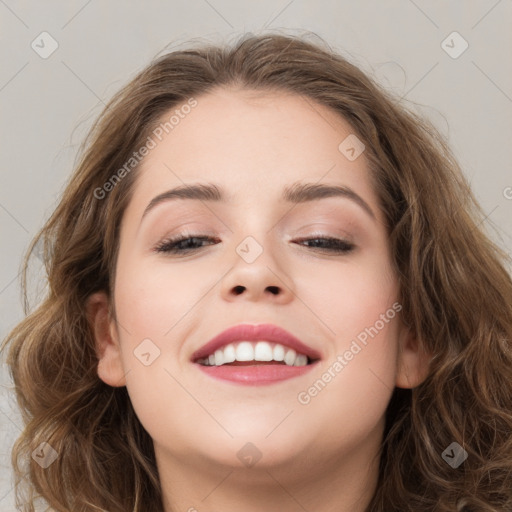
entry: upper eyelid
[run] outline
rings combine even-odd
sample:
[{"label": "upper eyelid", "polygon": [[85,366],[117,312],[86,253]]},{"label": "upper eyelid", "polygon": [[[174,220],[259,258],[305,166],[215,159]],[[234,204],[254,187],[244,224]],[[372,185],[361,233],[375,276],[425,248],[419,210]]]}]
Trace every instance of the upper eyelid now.
[{"label": "upper eyelid", "polygon": [[[280,229],[279,226],[289,222],[296,222],[295,214],[299,217],[299,222],[314,215],[320,221],[325,220],[329,222],[339,222],[339,219],[351,226],[355,224],[364,230],[368,229],[358,213],[356,216],[351,209],[345,210],[343,207],[344,202],[337,203],[333,205],[326,204],[327,209],[323,210],[325,202],[319,201],[314,201],[306,203],[299,203],[292,209],[276,216],[277,221],[270,221],[271,229]],[[195,205],[187,204],[183,205],[184,211],[180,208],[173,217],[174,219],[185,224],[191,221],[197,221],[198,223],[214,221],[219,224],[220,229],[232,232],[229,219],[225,217],[226,211],[222,215],[213,210],[210,205],[205,205],[203,203]],[[298,213],[302,207],[314,208],[314,213],[305,214],[304,212]],[[156,219],[161,219],[160,215],[156,214]],[[201,208],[196,211],[196,207]],[[168,218],[167,214],[164,219]],[[206,212],[203,208],[207,208]]]},{"label": "upper eyelid", "polygon": [[[311,239],[317,238],[336,239],[352,243],[353,236],[346,232],[345,233],[335,232],[327,230],[323,231],[314,230],[314,231],[301,234],[286,235],[285,241],[290,241],[296,239],[301,240],[306,238]],[[160,241],[165,240],[177,240],[185,238],[206,238],[218,239],[221,235],[212,233],[210,230],[192,229],[185,229],[181,231],[160,237]]]}]

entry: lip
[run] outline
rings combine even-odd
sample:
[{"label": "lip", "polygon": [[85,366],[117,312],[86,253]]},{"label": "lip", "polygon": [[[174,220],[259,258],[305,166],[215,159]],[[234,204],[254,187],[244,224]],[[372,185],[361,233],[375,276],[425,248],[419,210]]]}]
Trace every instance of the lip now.
[{"label": "lip", "polygon": [[274,324],[261,324],[257,325],[247,324],[240,324],[227,329],[216,336],[192,354],[191,358],[192,362],[208,356],[227,344],[239,341],[267,341],[281,344],[307,356],[311,360],[321,359],[321,353],[307,345],[286,330]]},{"label": "lip", "polygon": [[235,366],[224,365],[218,366],[205,366],[197,364],[198,368],[207,375],[216,379],[242,385],[256,386],[273,384],[293,378],[301,376],[308,373],[319,364],[319,361],[303,366],[291,366],[275,364],[271,365],[263,365]]}]

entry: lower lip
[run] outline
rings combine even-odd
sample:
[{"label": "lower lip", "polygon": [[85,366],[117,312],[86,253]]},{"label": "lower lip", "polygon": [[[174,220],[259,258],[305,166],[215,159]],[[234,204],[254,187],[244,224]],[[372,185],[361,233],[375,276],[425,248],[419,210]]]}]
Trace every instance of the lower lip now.
[{"label": "lower lip", "polygon": [[279,382],[303,375],[309,372],[316,366],[317,362],[303,366],[273,365],[230,366],[225,365],[217,366],[205,366],[196,363],[200,370],[211,377],[240,384],[251,385],[262,385],[275,383]]}]

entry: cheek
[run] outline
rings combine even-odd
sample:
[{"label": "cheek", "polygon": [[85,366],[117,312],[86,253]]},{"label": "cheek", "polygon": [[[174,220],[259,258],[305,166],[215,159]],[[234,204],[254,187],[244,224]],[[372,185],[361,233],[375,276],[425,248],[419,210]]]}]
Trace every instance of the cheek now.
[{"label": "cheek", "polygon": [[187,313],[191,311],[209,287],[209,283],[197,272],[189,272],[180,270],[177,266],[171,271],[168,265],[149,262],[128,262],[123,265],[119,265],[118,278],[116,285],[116,310],[118,314],[118,319],[130,334],[131,340],[137,343],[137,339],[147,337],[157,339],[172,347],[173,328]]},{"label": "cheek", "polygon": [[356,336],[376,323],[379,331],[390,322],[382,323],[381,317],[391,308],[392,309],[384,320],[390,320],[396,316],[396,310],[391,307],[398,299],[398,285],[387,259],[379,257],[369,257],[356,261],[348,263],[324,263],[308,269],[304,267],[303,271],[297,274],[301,277],[293,280],[299,284],[295,291],[309,309],[320,321],[316,323],[326,329],[326,339],[334,337],[341,343],[338,348],[342,348],[342,343]]},{"label": "cheek", "polygon": [[[126,377],[126,386],[133,406],[139,419],[145,428],[153,437],[167,433],[175,415],[179,413],[181,420],[186,422],[190,402],[173,375],[182,380],[175,368],[180,356],[182,343],[186,336],[183,331],[187,324],[187,312],[191,311],[198,299],[196,295],[201,289],[200,282],[195,282],[195,276],[179,272],[170,273],[169,268],[164,265],[156,265],[124,258],[118,262],[115,296],[116,311],[119,328],[117,329],[120,338],[122,362]],[[179,428],[173,435],[177,441],[181,432]]]},{"label": "cheek", "polygon": [[[324,444],[344,443],[348,446],[364,445],[379,428],[383,427],[383,418],[395,385],[398,326],[398,318],[391,319],[381,330],[374,328],[374,322],[357,326],[357,322],[366,317],[364,311],[359,313],[359,317],[338,322],[340,334],[336,337],[335,350],[315,376],[296,394],[297,416],[304,425],[309,425],[315,418],[322,437],[327,440]],[[341,331],[345,325],[349,325],[355,336]],[[374,312],[380,311],[374,306]]]},{"label": "cheek", "polygon": [[[400,331],[400,316],[401,306],[398,301],[399,293],[397,282],[388,259],[381,255],[352,265],[341,266],[334,271],[325,265],[312,275],[307,272],[301,282],[303,293],[307,300],[307,305],[319,318],[326,334],[326,338],[334,341],[325,344],[327,355],[319,383],[311,388],[311,394],[306,388],[303,402],[315,402],[315,406],[322,407],[322,403],[329,402],[330,406],[339,402],[345,412],[354,404],[368,404],[367,414],[374,414],[376,419],[384,411],[395,385],[397,366],[398,339]],[[356,414],[365,414],[362,410]]]}]

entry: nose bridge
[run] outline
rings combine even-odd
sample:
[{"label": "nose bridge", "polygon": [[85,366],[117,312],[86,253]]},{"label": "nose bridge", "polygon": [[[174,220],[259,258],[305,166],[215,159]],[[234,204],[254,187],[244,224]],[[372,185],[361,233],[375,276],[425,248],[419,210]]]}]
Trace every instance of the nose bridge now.
[{"label": "nose bridge", "polygon": [[254,201],[250,202],[246,201],[240,209],[241,214],[233,228],[236,242],[235,250],[238,255],[246,264],[253,264],[256,260],[277,258],[277,255],[271,253],[278,247],[277,232],[272,223],[276,223],[271,214],[270,209],[260,202]]},{"label": "nose bridge", "polygon": [[240,210],[241,213],[235,226],[235,235],[240,241],[236,246],[236,251],[238,255],[245,263],[252,264],[258,260],[266,262],[271,266],[278,266],[280,258],[278,251],[281,244],[279,238],[279,231],[276,224],[276,219],[272,211],[271,202],[267,204],[264,202],[253,197],[252,200],[248,200],[244,202]]},{"label": "nose bridge", "polygon": [[255,301],[265,297],[282,302],[290,300],[293,295],[291,282],[283,269],[283,262],[280,252],[280,242],[276,240],[263,220],[258,225],[258,229],[239,231],[245,235],[240,242],[236,245],[232,268],[223,279],[222,293],[227,300],[241,295],[246,298]]}]

